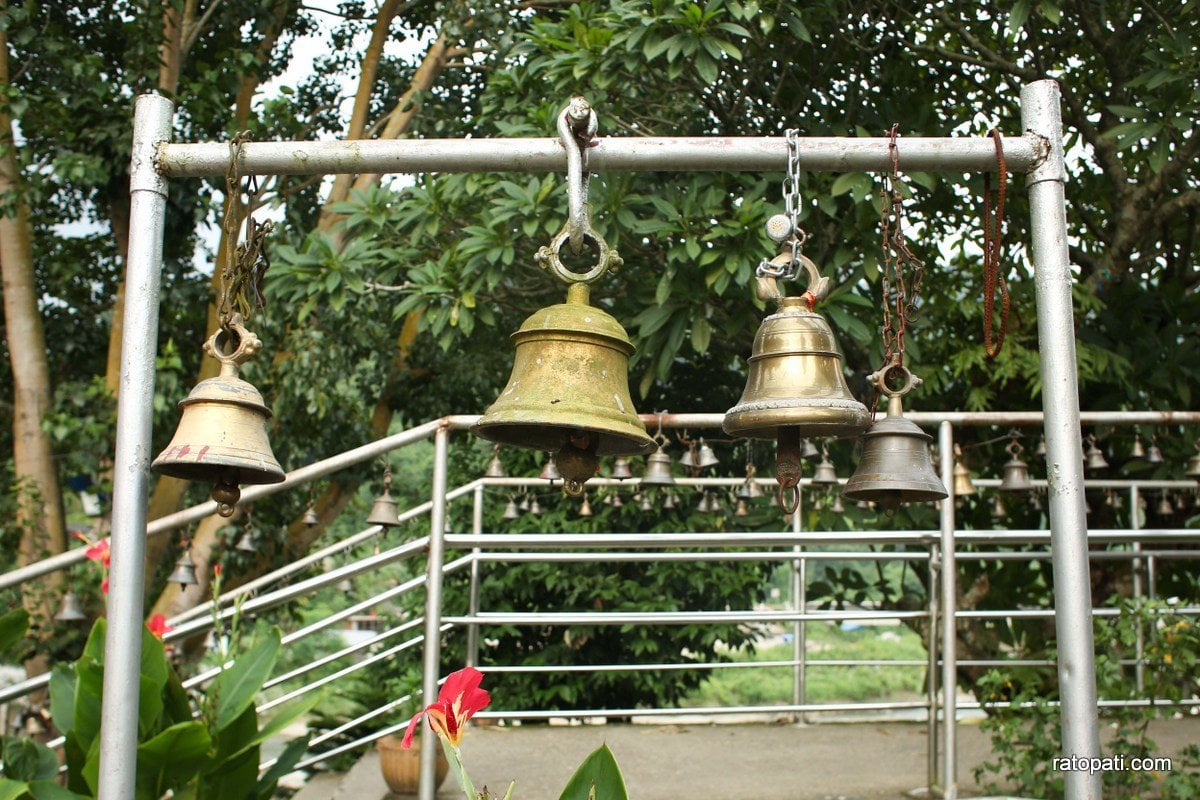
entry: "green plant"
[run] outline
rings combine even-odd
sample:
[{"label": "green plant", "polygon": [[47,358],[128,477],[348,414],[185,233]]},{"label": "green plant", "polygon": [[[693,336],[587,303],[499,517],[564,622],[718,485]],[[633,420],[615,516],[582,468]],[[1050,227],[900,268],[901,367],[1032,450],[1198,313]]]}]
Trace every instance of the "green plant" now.
[{"label": "green plant", "polygon": [[[1176,612],[1170,603],[1143,600],[1118,600],[1119,616],[1096,621],[1098,691],[1101,698],[1123,700],[1149,698],[1149,706],[1119,706],[1102,709],[1112,733],[1104,754],[1124,758],[1124,765],[1134,758],[1160,755],[1148,729],[1164,705],[1194,695],[1200,686],[1195,670],[1200,649],[1200,625]],[[988,789],[1000,788],[991,780],[999,778],[1023,795],[1051,798],[1063,797],[1063,773],[1054,769],[1054,760],[1063,752],[1057,686],[1048,674],[1029,667],[1005,671],[991,670],[980,682],[981,698],[988,702],[1003,701],[1009,705],[994,709],[982,727],[992,738],[994,759],[975,769],[976,781],[989,780]],[[1165,800],[1185,800],[1200,797],[1200,748],[1192,744],[1174,756],[1171,772],[1116,768],[1102,771],[1105,796],[1115,798],[1141,798],[1153,792]],[[1144,688],[1137,689],[1133,669],[1120,661],[1137,656],[1139,635],[1142,639],[1140,663]]]}]

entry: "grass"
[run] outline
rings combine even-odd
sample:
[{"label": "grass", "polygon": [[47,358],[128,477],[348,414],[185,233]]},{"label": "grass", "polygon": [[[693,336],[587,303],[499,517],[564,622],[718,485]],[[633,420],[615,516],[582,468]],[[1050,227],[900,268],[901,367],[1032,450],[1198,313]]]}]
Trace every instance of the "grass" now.
[{"label": "grass", "polygon": [[[924,691],[926,670],[919,666],[813,666],[820,659],[925,660],[927,655],[918,635],[904,626],[871,627],[843,630],[835,625],[810,623],[807,627],[808,641],[807,650],[809,666],[806,671],[806,701],[810,703],[910,699]],[[791,666],[754,668],[727,668],[713,671],[710,678],[683,701],[684,706],[770,705],[792,703],[793,671]],[[728,654],[734,661],[775,661],[792,660],[792,644],[759,646],[754,654],[734,650]]]}]

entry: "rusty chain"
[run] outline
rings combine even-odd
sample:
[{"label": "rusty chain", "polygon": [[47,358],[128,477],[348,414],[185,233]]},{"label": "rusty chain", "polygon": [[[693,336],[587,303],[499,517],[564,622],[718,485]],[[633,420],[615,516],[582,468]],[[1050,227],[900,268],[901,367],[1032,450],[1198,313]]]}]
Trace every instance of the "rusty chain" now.
[{"label": "rusty chain", "polygon": [[240,175],[243,145],[253,137],[247,130],[234,135],[230,142],[230,163],[225,180],[226,208],[222,228],[225,239],[224,259],[220,267],[220,289],[218,301],[218,320],[222,330],[228,330],[234,317],[240,315],[243,321],[248,321],[253,311],[265,308],[265,298],[262,290],[263,280],[270,265],[265,239],[274,227],[270,221],[259,223],[253,217],[253,205],[259,191],[256,175],[247,176],[245,192],[248,196],[247,210],[245,214],[246,240],[237,245],[242,225]]},{"label": "rusty chain", "polygon": [[[1008,330],[1011,300],[1006,282],[1000,269],[1001,249],[1007,178],[1007,172],[1001,135],[998,129],[992,129],[988,134],[995,142],[998,176],[998,184],[993,192],[990,172],[984,174],[984,207],[983,216],[984,238],[983,271],[984,291],[984,338],[985,352],[989,358],[995,358],[1002,349]],[[995,296],[998,289],[1001,297],[1001,316],[999,330],[993,333]]]}]

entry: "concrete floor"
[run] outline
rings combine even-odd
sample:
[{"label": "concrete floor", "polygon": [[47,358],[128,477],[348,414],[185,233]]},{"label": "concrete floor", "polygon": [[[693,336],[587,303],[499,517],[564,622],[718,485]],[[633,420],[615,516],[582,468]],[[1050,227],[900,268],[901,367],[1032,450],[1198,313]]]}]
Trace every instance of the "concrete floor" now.
[{"label": "concrete floor", "polygon": [[[631,799],[638,800],[677,800],[697,798],[725,800],[894,800],[921,795],[927,781],[926,726],[912,723],[873,723],[697,725],[693,724],[473,727],[468,732],[461,748],[474,784],[502,794],[512,779],[518,784],[514,796],[523,800],[554,800],[582,759],[601,743],[608,743],[622,769]],[[317,775],[294,800],[382,800],[389,795],[378,773],[377,757],[372,751],[346,775]],[[960,797],[973,797],[981,793],[972,778],[972,768],[989,757],[990,743],[975,724],[958,725]],[[1163,755],[1172,755],[1187,744],[1200,741],[1200,717],[1156,722],[1151,731]],[[439,798],[462,797],[451,776],[439,791]]]}]

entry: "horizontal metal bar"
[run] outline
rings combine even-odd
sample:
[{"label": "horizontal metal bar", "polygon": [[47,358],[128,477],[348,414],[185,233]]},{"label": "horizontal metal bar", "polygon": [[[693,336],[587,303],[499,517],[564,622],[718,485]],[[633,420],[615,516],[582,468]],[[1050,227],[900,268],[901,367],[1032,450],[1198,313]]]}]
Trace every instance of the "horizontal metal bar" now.
[{"label": "horizontal metal bar", "polygon": [[508,549],[586,547],[600,549],[612,547],[722,547],[863,544],[898,545],[902,544],[925,545],[933,541],[937,534],[931,531],[883,532],[863,531],[839,531],[835,532],[768,533],[754,532],[708,533],[512,534],[447,534],[445,538],[447,547],[462,549],[496,547]]},{"label": "horizontal metal bar", "polygon": [[779,622],[904,619],[924,619],[928,617],[928,611],[872,610],[842,610],[823,612],[766,611],[688,612],[543,612],[525,613],[503,612],[484,612],[476,615],[444,616],[443,619],[456,625],[478,624],[483,625],[678,625],[697,624],[775,623]]},{"label": "horizontal metal bar", "polygon": [[[620,552],[606,551],[603,555],[604,562],[676,562],[773,561],[785,562],[798,560],[793,552],[773,551],[670,553],[663,553],[655,551],[635,552]],[[528,563],[595,562],[598,555],[593,551],[567,552],[506,552],[488,551],[474,555],[479,562]],[[930,557],[928,551],[805,551],[804,558],[811,561],[834,560],[845,560],[884,561],[888,560],[927,561]],[[1200,551],[1196,551],[1195,556],[1200,558]]]},{"label": "horizontal metal bar", "polygon": [[[252,142],[242,145],[238,168],[242,174],[309,175],[359,173],[500,172],[566,172],[566,152],[558,138],[471,139],[430,139]],[[782,137],[600,137],[588,145],[588,172],[785,171],[787,164],[787,140]],[[906,171],[988,172],[996,170],[995,143],[986,137],[954,138],[910,137],[898,141],[902,162]],[[883,137],[803,137],[796,143],[800,170],[846,172],[891,170],[888,139]],[[191,144],[166,143],[159,148],[156,166],[167,177],[223,176],[229,169],[231,150],[226,142]],[[1027,171],[1047,149],[1043,140],[1035,136],[1009,136],[1004,144],[1007,167],[1014,173]]]},{"label": "horizontal metal bar", "polygon": [[[1167,559],[1200,560],[1200,550],[1118,550],[1094,551],[1088,553],[1089,560],[1136,560],[1151,555],[1157,558]],[[960,551],[955,555],[956,561],[991,560],[999,561],[1010,560],[1048,560],[1052,554],[1048,551]]]},{"label": "horizontal metal bar", "polygon": [[[1200,699],[1186,698],[1178,700],[1157,697],[1153,699],[1117,700],[1098,700],[1098,706],[1107,708],[1126,707],[1187,707],[1200,706]],[[1059,701],[1044,701],[1040,703],[1028,702],[1014,703],[1010,701],[1000,701],[992,702],[973,700],[963,700],[958,703],[960,708],[1030,708],[1043,704],[1048,707],[1059,707]]]},{"label": "horizontal metal bar", "polygon": [[410,620],[400,625],[329,654],[317,658],[284,674],[272,678],[263,684],[262,689],[268,689],[288,681],[360,651],[369,649],[402,633],[406,632],[423,624],[423,617],[415,620]]},{"label": "horizontal metal bar", "polygon": [[[1003,610],[981,609],[960,609],[955,612],[956,618],[996,619],[1003,619],[1007,618],[1020,619],[1054,618],[1056,614],[1055,609],[1017,609]],[[1193,616],[1200,614],[1200,607],[1183,606],[1164,609],[1160,613],[1165,613]],[[1121,609],[1107,607],[1105,608],[1093,608],[1090,613],[1095,617],[1116,617],[1120,615]]]},{"label": "horizontal metal bar", "polygon": [[[708,671],[733,669],[794,667],[802,662],[794,660],[772,660],[768,661],[744,661],[638,664],[582,665],[521,665],[511,666],[487,665],[483,668],[489,673],[505,673],[624,672],[668,671]],[[927,659],[914,660],[816,660],[810,659],[803,662],[808,665],[831,666],[895,666],[928,667]]]},{"label": "horizontal metal bar", "polygon": [[577,709],[571,710],[525,710],[481,712],[475,716],[479,718],[526,720],[572,719],[620,717],[693,716],[729,715],[762,713],[767,714],[792,714],[804,712],[843,712],[869,710],[928,709],[928,701],[916,701],[889,701],[850,703],[751,705],[714,707]]}]

